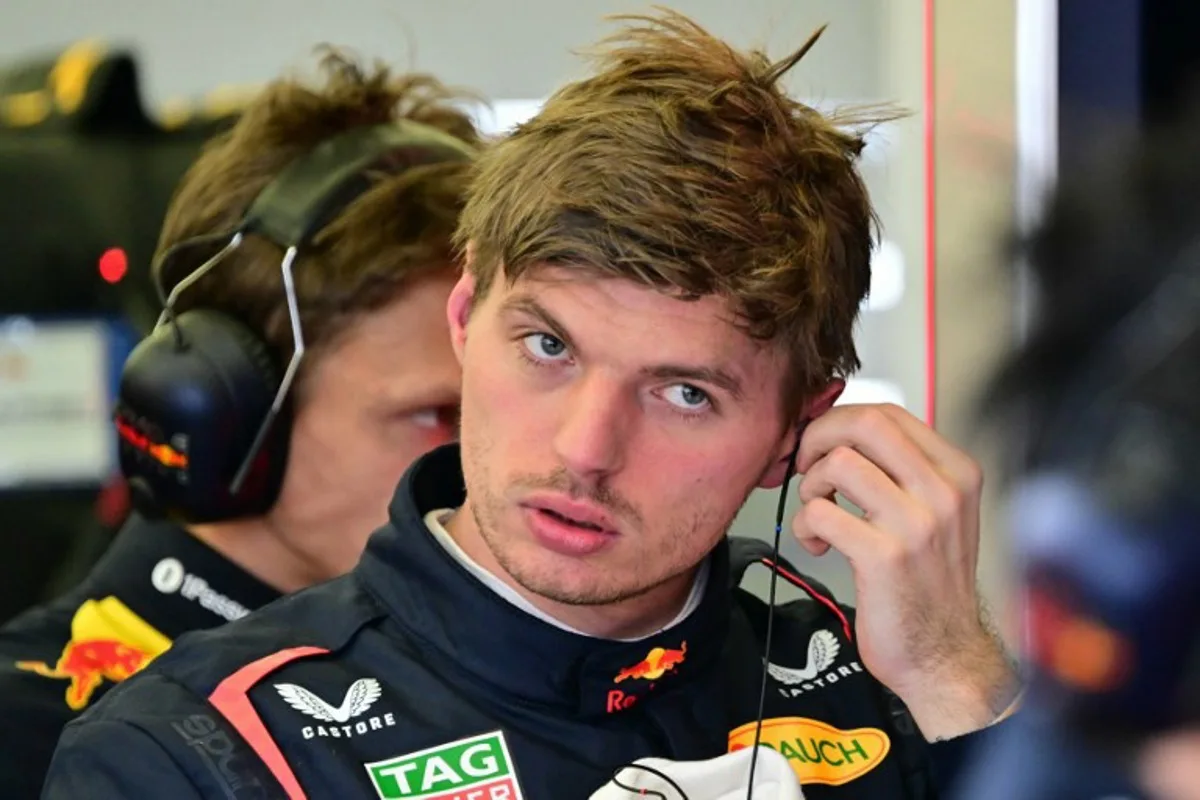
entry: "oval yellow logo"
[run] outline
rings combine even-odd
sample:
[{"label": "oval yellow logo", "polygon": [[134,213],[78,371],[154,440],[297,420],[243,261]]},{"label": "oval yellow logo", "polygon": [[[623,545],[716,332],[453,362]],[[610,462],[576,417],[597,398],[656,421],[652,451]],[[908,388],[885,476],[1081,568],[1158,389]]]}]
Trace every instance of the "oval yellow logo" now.
[{"label": "oval yellow logo", "polygon": [[[801,783],[845,784],[864,775],[883,761],[890,749],[890,739],[883,731],[873,728],[862,728],[844,731],[817,720],[799,717],[785,717],[763,720],[760,743],[776,750],[787,758]],[[756,724],[752,721],[730,732],[729,747],[730,752],[753,746]]]}]

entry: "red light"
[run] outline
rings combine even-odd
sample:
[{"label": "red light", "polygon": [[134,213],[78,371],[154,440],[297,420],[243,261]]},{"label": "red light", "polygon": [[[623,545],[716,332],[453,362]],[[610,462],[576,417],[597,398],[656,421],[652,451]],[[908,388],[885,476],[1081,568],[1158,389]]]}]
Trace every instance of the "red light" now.
[{"label": "red light", "polygon": [[119,248],[110,248],[103,253],[99,260],[99,273],[106,282],[114,284],[122,280],[126,274],[128,266],[128,260],[125,251]]}]

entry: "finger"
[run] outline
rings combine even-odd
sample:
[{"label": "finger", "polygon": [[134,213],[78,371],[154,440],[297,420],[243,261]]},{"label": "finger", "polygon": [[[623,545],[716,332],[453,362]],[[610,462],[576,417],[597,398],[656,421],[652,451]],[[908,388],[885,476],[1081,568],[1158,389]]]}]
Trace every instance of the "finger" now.
[{"label": "finger", "polygon": [[876,522],[885,521],[896,523],[903,519],[905,514],[912,511],[913,501],[887,474],[858,451],[845,446],[839,446],[814,464],[804,476],[799,486],[799,498],[803,502],[839,493],[864,511],[869,519]]},{"label": "finger", "polygon": [[805,504],[792,520],[793,532],[799,543],[810,553],[821,547],[811,542],[820,542],[837,550],[853,564],[869,564],[873,554],[898,546],[897,537],[887,536],[864,520],[842,508],[827,498],[818,498]]},{"label": "finger", "polygon": [[817,461],[838,447],[849,447],[863,454],[902,487],[924,498],[939,497],[944,491],[944,479],[926,455],[892,418],[877,406],[850,405],[836,407],[813,421],[803,435],[797,460],[797,470],[805,475]]},{"label": "finger", "polygon": [[811,556],[820,557],[826,554],[831,548],[829,544],[823,540],[809,536],[802,538],[797,537],[797,541]]},{"label": "finger", "polygon": [[[798,513],[792,520],[793,533],[802,547],[813,556],[822,556],[830,550],[830,545],[825,541],[806,534],[803,528],[803,522],[797,522]],[[824,497],[812,499],[823,499],[836,504],[835,493],[831,492]],[[802,509],[805,502],[812,502],[808,501],[802,501]]]},{"label": "finger", "polygon": [[889,404],[884,404],[878,407],[887,416],[917,445],[938,468],[960,488],[968,492],[977,491],[982,482],[982,472],[977,462],[968,454],[955,446],[922,421],[900,406]]}]

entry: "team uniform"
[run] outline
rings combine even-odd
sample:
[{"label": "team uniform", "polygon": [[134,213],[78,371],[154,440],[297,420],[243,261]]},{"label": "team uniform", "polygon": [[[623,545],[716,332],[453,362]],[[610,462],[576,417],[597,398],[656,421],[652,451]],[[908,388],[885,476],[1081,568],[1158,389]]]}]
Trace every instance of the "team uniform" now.
[{"label": "team uniform", "polygon": [[53,602],[21,614],[0,629],[0,763],[0,784],[4,798],[38,798],[53,751],[64,726],[94,703],[114,685],[142,669],[185,632],[225,624],[277,598],[277,593],[180,528],[168,523],[150,523],[135,515],[129,519],[112,545],[83,582]]},{"label": "team uniform", "polygon": [[[187,635],[146,670],[67,727],[51,767],[45,798],[281,798],[364,797],[457,800],[567,800],[590,797],[624,765],[646,756],[703,761],[753,744],[758,710],[767,606],[738,585],[749,565],[769,560],[770,550],[760,541],[732,538],[717,546],[704,567],[685,610],[661,632],[635,641],[612,641],[573,632],[541,614],[457,549],[441,522],[465,497],[457,447],[437,449],[410,467],[390,506],[390,522],[374,534],[360,563],[349,575],[290,596],[231,626]],[[777,608],[761,741],[785,755],[810,800],[936,798],[975,735],[933,745],[925,742],[902,703],[864,670],[854,644],[852,611],[835,603],[823,588],[783,564],[781,574],[811,595]]]}]

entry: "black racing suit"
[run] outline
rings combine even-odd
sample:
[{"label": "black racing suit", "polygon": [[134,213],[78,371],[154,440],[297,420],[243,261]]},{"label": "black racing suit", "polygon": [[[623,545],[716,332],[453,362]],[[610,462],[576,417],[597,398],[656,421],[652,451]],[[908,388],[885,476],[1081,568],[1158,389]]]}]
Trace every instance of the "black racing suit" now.
[{"label": "black racing suit", "polygon": [[221,625],[279,597],[275,592],[172,523],[153,524],[133,515],[103,557],[80,584],[56,600],[24,612],[0,628],[0,786],[0,794],[5,800],[38,797],[55,747],[64,726],[118,682],[145,666],[183,632]]},{"label": "black racing suit", "polygon": [[[421,459],[406,473],[390,508],[390,523],[374,534],[359,565],[347,576],[282,599],[248,618],[216,630],[191,634],[66,729],[51,769],[45,798],[365,798],[580,800],[607,783],[619,767],[647,755],[683,760],[709,759],[752,743],[759,702],[767,605],[738,586],[745,568],[770,554],[758,540],[731,539],[719,545],[710,556],[707,586],[691,614],[659,633],[638,641],[612,641],[573,633],[521,609],[484,583],[430,531],[425,514],[462,505],[464,493],[457,446],[447,446]],[[776,613],[762,741],[788,756],[809,800],[935,798],[971,737],[927,745],[903,705],[862,667],[852,636],[852,612],[831,601],[823,589],[787,568],[785,577],[806,586],[812,598],[783,604]]]}]

